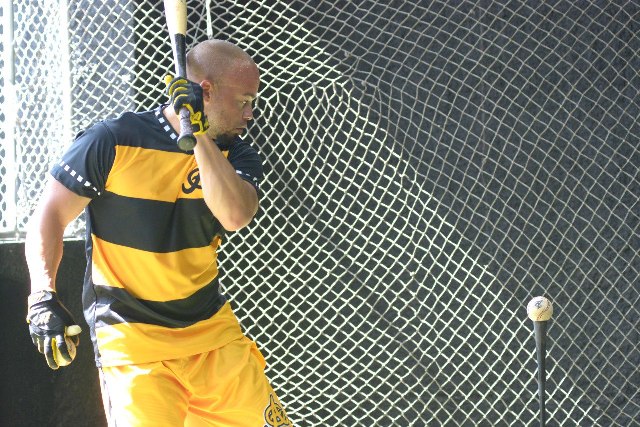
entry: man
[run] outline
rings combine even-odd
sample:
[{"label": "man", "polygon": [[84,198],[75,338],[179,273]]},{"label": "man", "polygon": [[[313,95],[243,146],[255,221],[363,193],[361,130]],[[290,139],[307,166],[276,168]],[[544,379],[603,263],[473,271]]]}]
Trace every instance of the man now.
[{"label": "man", "polygon": [[[227,41],[209,40],[197,45],[187,56],[187,79],[179,76],[167,82],[171,103],[148,112],[130,113],[97,124],[79,135],[59,163],[52,168],[52,177],[33,216],[26,242],[26,256],[31,278],[28,319],[32,339],[53,370],[72,361],[77,343],[75,322],[55,294],[56,274],[62,255],[62,238],[66,225],[86,208],[88,266],[83,291],[83,305],[99,370],[105,409],[110,426],[171,426],[194,425],[236,426],[291,426],[264,373],[265,362],[255,344],[243,335],[237,320],[219,288],[216,254],[224,232],[238,230],[248,225],[258,210],[258,184],[263,175],[259,154],[239,137],[253,118],[252,105],[259,88],[259,69],[247,53]],[[197,142],[192,152],[182,152],[175,144],[180,125],[176,111],[183,107],[189,108]]]}]

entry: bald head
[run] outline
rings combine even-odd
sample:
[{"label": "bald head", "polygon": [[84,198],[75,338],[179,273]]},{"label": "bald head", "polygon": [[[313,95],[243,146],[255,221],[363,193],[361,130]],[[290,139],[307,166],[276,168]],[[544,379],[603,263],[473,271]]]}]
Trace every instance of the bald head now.
[{"label": "bald head", "polygon": [[187,55],[187,69],[188,79],[194,81],[199,82],[203,80],[210,80],[214,82],[222,82],[226,77],[242,71],[243,67],[257,68],[253,59],[246,52],[236,45],[226,41],[213,39],[202,42],[191,49]]}]

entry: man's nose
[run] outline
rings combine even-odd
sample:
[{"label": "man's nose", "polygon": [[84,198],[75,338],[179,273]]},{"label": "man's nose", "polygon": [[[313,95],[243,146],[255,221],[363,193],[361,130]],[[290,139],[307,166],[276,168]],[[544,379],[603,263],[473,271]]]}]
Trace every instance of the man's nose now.
[{"label": "man's nose", "polygon": [[253,109],[252,105],[248,104],[250,105],[245,106],[243,110],[243,119],[245,119],[247,121],[253,120]]}]

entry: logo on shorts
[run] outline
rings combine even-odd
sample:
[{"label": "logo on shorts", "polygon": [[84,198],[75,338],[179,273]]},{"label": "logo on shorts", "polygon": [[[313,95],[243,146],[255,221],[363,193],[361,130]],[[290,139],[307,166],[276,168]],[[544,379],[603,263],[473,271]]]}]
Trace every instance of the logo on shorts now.
[{"label": "logo on shorts", "polygon": [[293,426],[281,405],[275,400],[273,395],[271,394],[269,403],[265,409],[264,413],[265,421],[268,427],[291,427]]},{"label": "logo on shorts", "polygon": [[185,194],[189,194],[193,192],[197,189],[201,189],[199,171],[198,167],[190,171],[187,177],[187,182],[188,186],[182,185],[182,190]]}]

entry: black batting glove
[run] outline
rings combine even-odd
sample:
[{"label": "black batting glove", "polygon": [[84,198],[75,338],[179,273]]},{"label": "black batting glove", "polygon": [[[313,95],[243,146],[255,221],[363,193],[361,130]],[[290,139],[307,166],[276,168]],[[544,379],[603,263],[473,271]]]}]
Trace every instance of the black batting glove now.
[{"label": "black batting glove", "polygon": [[203,90],[201,86],[180,76],[174,77],[167,75],[165,78],[165,83],[167,87],[167,93],[170,97],[170,101],[177,116],[183,107],[188,109],[190,113],[190,119],[192,126],[194,135],[204,134],[209,127],[208,119],[204,113],[203,94]]},{"label": "black batting glove", "polygon": [[59,300],[56,293],[51,291],[39,291],[29,295],[27,321],[33,343],[40,353],[44,354],[49,367],[54,370],[61,366],[65,366],[71,363],[75,356],[76,348],[79,344],[79,334],[81,330],[74,320],[70,312]]}]

